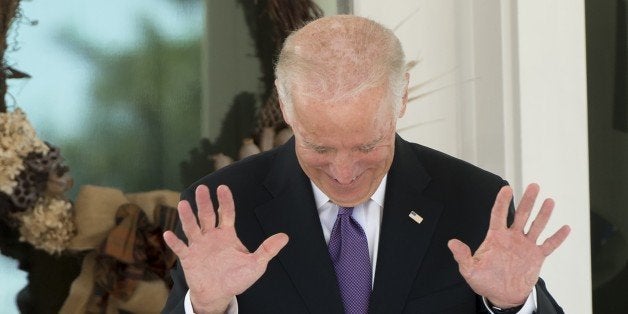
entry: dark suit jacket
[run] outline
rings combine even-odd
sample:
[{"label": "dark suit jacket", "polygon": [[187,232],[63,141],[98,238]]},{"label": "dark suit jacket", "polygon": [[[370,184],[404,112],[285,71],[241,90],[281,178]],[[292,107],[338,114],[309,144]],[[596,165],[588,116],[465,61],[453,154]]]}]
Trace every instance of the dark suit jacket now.
[{"label": "dark suit jacket", "polygon": [[[446,243],[449,239],[456,238],[466,243],[475,251],[486,235],[491,209],[497,192],[506,182],[497,176],[440,152],[415,144],[409,143],[397,136],[394,159],[388,175],[374,285],[370,302],[370,313],[486,313],[481,298],[473,292],[462,277]],[[309,180],[297,163],[293,140],[275,150],[254,156],[208,175],[186,190],[182,196],[194,205],[194,190],[197,184],[207,184],[213,193],[218,185],[225,184],[231,188],[235,199],[237,233],[244,245],[252,252],[270,235],[280,232],[290,235],[289,243],[269,264],[265,274],[251,287],[238,297],[239,313],[343,313],[343,307],[332,263],[329,257]],[[188,289],[181,268],[177,264],[172,273],[174,285],[164,311],[182,313],[184,295]],[[561,309],[546,291],[541,280],[537,285],[539,314],[562,313]],[[407,216],[413,210],[425,219],[419,225]]]}]

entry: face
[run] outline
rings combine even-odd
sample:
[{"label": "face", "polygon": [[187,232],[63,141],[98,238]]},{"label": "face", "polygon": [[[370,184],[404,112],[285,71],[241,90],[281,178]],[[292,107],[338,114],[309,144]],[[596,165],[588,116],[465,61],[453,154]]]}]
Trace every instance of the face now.
[{"label": "face", "polygon": [[298,92],[293,94],[293,112],[287,121],[291,125],[295,135],[297,157],[301,167],[310,179],[336,204],[348,207],[357,205],[370,198],[389,169],[393,159],[396,123],[397,119],[392,104],[385,102],[389,99],[386,88],[378,87],[364,91],[355,97],[337,102],[321,102],[311,98],[298,96]]}]

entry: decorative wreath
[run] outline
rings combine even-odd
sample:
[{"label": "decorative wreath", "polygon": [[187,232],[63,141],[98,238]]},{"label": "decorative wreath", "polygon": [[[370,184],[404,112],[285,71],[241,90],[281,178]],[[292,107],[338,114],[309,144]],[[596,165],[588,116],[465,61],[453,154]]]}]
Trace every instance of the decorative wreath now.
[{"label": "decorative wreath", "polygon": [[176,261],[176,257],[167,247],[161,236],[164,231],[174,229],[178,221],[175,207],[179,199],[179,193],[173,191],[163,190],[129,194],[113,188],[86,185],[81,187],[75,203],[77,233],[69,245],[68,250],[89,251],[83,260],[81,273],[73,282],[68,296],[59,313],[117,313],[121,310],[134,313],[158,313],[164,305],[171,286],[169,270]]},{"label": "decorative wreath", "polygon": [[51,254],[58,254],[65,250],[70,240],[74,235],[76,230],[73,219],[72,204],[63,194],[71,188],[73,181],[69,174],[69,169],[65,164],[58,148],[39,139],[23,111],[18,108],[10,112],[0,113],[0,169],[4,170],[0,174],[0,218],[9,226],[19,230],[20,240],[28,243]]}]

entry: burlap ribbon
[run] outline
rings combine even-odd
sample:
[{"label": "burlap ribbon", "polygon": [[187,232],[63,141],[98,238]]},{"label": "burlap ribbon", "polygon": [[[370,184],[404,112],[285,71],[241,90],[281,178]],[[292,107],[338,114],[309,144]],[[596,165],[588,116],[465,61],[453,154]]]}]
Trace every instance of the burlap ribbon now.
[{"label": "burlap ribbon", "polygon": [[73,283],[68,297],[62,308],[60,313],[116,313],[120,310],[137,313],[158,313],[164,305],[169,289],[169,268],[174,264],[176,257],[166,246],[161,236],[164,230],[173,229],[177,222],[177,215],[174,206],[178,200],[178,193],[170,191],[159,191],[124,195],[118,190],[89,186],[81,189],[76,202],[78,235],[72,242],[74,248],[84,249],[90,245],[94,250],[85,257],[81,274]]}]

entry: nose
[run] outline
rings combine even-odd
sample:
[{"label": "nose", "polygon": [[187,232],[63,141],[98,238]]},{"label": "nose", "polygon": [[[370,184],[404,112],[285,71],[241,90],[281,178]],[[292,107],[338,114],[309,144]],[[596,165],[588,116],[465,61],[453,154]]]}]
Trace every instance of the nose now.
[{"label": "nose", "polygon": [[354,159],[351,153],[342,153],[338,152],[335,157],[331,164],[331,173],[335,180],[342,184],[348,184],[352,183],[359,174],[359,172],[356,161]]}]

